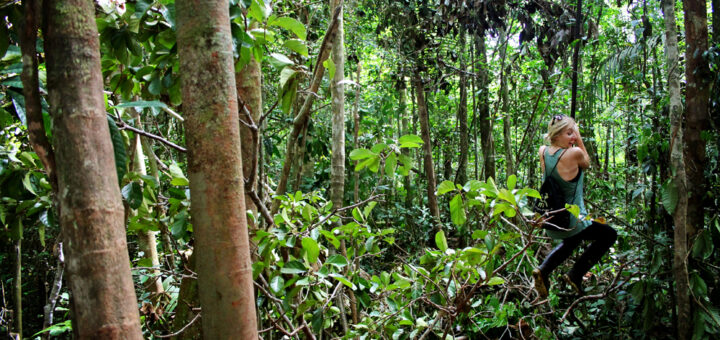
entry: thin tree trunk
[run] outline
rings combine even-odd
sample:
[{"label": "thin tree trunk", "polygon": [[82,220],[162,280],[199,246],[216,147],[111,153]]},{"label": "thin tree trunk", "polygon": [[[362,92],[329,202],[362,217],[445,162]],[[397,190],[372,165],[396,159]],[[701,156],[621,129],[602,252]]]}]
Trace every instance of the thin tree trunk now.
[{"label": "thin tree trunk", "polygon": [[431,215],[435,218],[437,223],[440,217],[437,199],[435,194],[436,184],[435,174],[432,157],[432,151],[427,104],[425,101],[425,92],[422,80],[418,70],[416,70],[414,76],[413,82],[415,88],[418,112],[421,130],[421,136],[423,140],[424,162],[424,167],[427,179],[427,186],[428,204]]},{"label": "thin tree trunk", "polygon": [[[331,147],[332,151],[331,160],[331,177],[330,198],[335,210],[342,207],[344,202],[345,168],[345,111],[344,106],[345,102],[344,85],[343,86],[344,76],[345,54],[344,47],[343,0],[330,0],[330,9],[331,14],[338,10],[341,11],[337,17],[337,26],[332,46],[332,59],[336,67],[330,86],[331,96],[332,120],[332,140]],[[341,310],[341,319],[344,332],[347,333],[349,329],[346,314],[344,310],[343,294],[339,294],[336,299]],[[341,252],[343,256],[347,257],[345,240],[341,240]],[[353,291],[347,290],[350,294]],[[337,226],[341,225],[338,221]]]},{"label": "thin tree trunk", "polygon": [[581,43],[580,39],[581,35],[582,21],[582,0],[577,0],[576,7],[575,24],[572,29],[572,39],[575,43],[573,51],[572,70],[571,100],[571,117],[576,118],[577,102],[578,69],[579,63],[579,52]]},{"label": "thin tree trunk", "polygon": [[[360,79],[361,73],[361,69],[362,65],[358,57],[356,76],[355,80],[357,84],[355,92],[355,100],[353,108],[353,119],[354,125],[353,140],[353,144],[354,148],[360,148],[359,141],[360,118],[359,115],[359,107],[361,91],[361,83]],[[359,172],[353,171],[353,175],[354,189],[353,193],[354,203],[359,203]],[[359,161],[355,161],[355,165],[357,165]]]},{"label": "thin tree trunk", "polygon": [[[58,241],[56,249],[56,256],[58,260],[55,270],[55,274],[50,293],[47,300],[47,304],[43,307],[44,315],[43,330],[49,327],[53,324],[55,307],[60,294],[60,291],[62,287],[63,275],[65,266],[65,262],[63,250],[63,243]],[[49,332],[43,334],[43,339],[49,339]]]},{"label": "thin tree trunk", "polygon": [[[22,327],[23,323],[22,291],[22,232],[20,234],[15,242],[14,248],[15,264],[15,269],[13,287],[13,299],[15,303],[13,316],[14,322],[14,332],[18,335],[19,339],[22,339],[23,329]],[[18,228],[22,228],[21,224]]]},{"label": "thin tree trunk", "polygon": [[[153,267],[158,268],[160,264],[157,250],[156,231],[138,231],[138,237],[140,250],[144,253],[143,258],[149,259]],[[157,302],[157,300],[164,290],[160,273],[158,270],[153,270],[149,274],[153,276],[145,283],[145,287],[152,296],[153,301]],[[141,175],[147,175],[145,163],[145,156],[143,152],[141,137],[139,134],[135,134],[135,139],[134,168],[133,170]],[[133,118],[140,129],[144,128],[139,114],[134,108],[130,108],[130,113]],[[131,215],[136,215],[137,211],[131,211]]]},{"label": "thin tree trunk", "polygon": [[[287,188],[288,178],[292,162],[295,156],[295,146],[299,135],[302,129],[307,123],[310,117],[310,110],[316,96],[314,95],[318,90],[323,77],[324,69],[323,63],[329,55],[331,42],[333,41],[337,28],[340,11],[337,9],[333,14],[332,19],[327,30],[319,52],[309,90],[310,94],[306,98],[298,114],[294,119],[292,130],[288,138],[285,159],[276,190],[276,195],[283,195]],[[280,199],[274,199],[271,210],[273,216],[279,209],[280,203]]]},{"label": "thin tree trunk", "polygon": [[[249,195],[248,191],[257,191],[258,175],[257,177],[259,149],[260,148],[259,137],[259,127],[257,125],[262,114],[262,77],[260,64],[252,54],[248,63],[241,71],[236,72],[236,84],[239,107],[241,146],[243,170],[246,191],[245,195],[246,209],[253,212],[253,216],[258,216],[258,210]],[[256,227],[252,220],[248,220],[248,228],[252,234]],[[257,28],[257,23],[253,22],[250,28]]]},{"label": "thin tree trunk", "polygon": [[175,334],[185,327],[185,330],[173,338],[174,340],[197,339],[202,339],[203,327],[202,318],[196,315],[200,313],[200,306],[198,290],[198,279],[192,276],[193,272],[196,268],[196,255],[192,252],[187,261],[187,266],[184,270],[182,279],[180,285],[174,319],[171,328]]},{"label": "thin tree trunk", "polygon": [[679,68],[675,13],[675,2],[671,0],[663,0],[663,11],[665,20],[666,56],[668,68],[668,84],[670,100],[669,104],[671,121],[671,133],[670,137],[671,151],[671,165],[674,174],[673,183],[677,192],[677,204],[673,213],[674,227],[674,247],[673,272],[675,279],[675,287],[677,306],[677,314],[678,338],[682,340],[691,338],[692,327],[691,304],[689,294],[689,283],[687,263],[687,248],[686,217],[688,200],[683,149],[682,105],[680,95],[680,72]]},{"label": "thin tree trunk", "polygon": [[[407,86],[404,75],[401,75],[398,81],[397,86],[399,90],[399,105],[401,117],[401,135],[406,135],[411,134],[409,123],[407,104]],[[410,209],[412,205],[412,199],[411,176],[412,172],[409,172],[407,176],[404,177],[403,182],[403,186],[405,190],[405,208]],[[401,153],[410,159],[410,149],[406,148],[401,149]]]},{"label": "thin tree trunk", "polygon": [[503,125],[504,144],[506,163],[507,176],[515,174],[514,164],[512,154],[512,139],[508,92],[507,79],[505,70],[507,51],[507,34],[505,29],[500,28],[500,41],[504,43],[500,50],[501,68],[500,75],[501,99],[502,103]]},{"label": "thin tree trunk", "polygon": [[489,89],[488,86],[489,81],[488,76],[488,70],[486,53],[485,36],[484,31],[475,37],[476,38],[477,52],[479,56],[480,68],[479,75],[480,73],[479,85],[481,94],[479,100],[479,114],[478,118],[480,125],[480,132],[484,166],[484,179],[492,178],[496,177],[495,172],[494,149],[493,144],[492,123],[490,117]]},{"label": "thin tree trunk", "polygon": [[177,39],[182,81],[183,109],[186,116],[186,138],[188,149],[188,172],[191,196],[191,211],[196,241],[195,250],[200,301],[203,308],[203,334],[205,339],[258,339],[255,304],[247,225],[236,84],[233,70],[232,37],[230,27],[229,10],[226,2],[199,2],[180,0],[176,2],[178,27]]},{"label": "thin tree trunk", "polygon": [[687,147],[685,158],[688,183],[693,183],[688,188],[688,203],[687,230],[691,238],[704,226],[704,210],[706,203],[707,182],[704,172],[707,163],[706,154],[706,142],[702,137],[710,128],[710,123],[708,107],[710,85],[708,80],[712,78],[707,60],[703,55],[708,49],[708,34],[706,0],[683,0],[686,45],[685,54],[686,65],[685,70],[686,85],[685,90],[686,101],[685,112],[686,133],[684,135],[684,142]]},{"label": "thin tree trunk", "polygon": [[60,215],[66,250],[68,281],[73,296],[74,332],[80,338],[142,339],[135,293],[131,275],[124,224],[124,209],[121,198],[103,97],[103,82],[101,73],[99,43],[93,2],[78,0],[45,0],[43,14],[47,76],[50,110],[53,121],[53,134],[56,141],[56,154]]},{"label": "thin tree trunk", "polygon": [[469,145],[469,137],[467,119],[467,80],[466,69],[467,67],[465,58],[466,50],[466,33],[464,29],[462,29],[459,35],[460,55],[460,92],[459,105],[457,113],[457,118],[459,125],[459,144],[460,148],[459,153],[458,168],[455,182],[464,185],[467,181],[467,169]]}]

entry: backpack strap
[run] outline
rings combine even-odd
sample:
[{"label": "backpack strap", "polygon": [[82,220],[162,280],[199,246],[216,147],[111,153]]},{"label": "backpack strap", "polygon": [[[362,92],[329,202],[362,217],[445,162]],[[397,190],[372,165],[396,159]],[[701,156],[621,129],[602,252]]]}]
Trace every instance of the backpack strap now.
[{"label": "backpack strap", "polygon": [[[558,158],[558,159],[555,165],[550,171],[550,172],[545,173],[545,178],[546,178],[552,174],[552,173],[556,168],[561,158],[566,150],[567,149],[563,149],[563,150]],[[543,156],[543,161],[546,165],[546,161],[544,157],[546,150],[547,152],[547,146],[544,150],[543,148],[542,158]]]}]

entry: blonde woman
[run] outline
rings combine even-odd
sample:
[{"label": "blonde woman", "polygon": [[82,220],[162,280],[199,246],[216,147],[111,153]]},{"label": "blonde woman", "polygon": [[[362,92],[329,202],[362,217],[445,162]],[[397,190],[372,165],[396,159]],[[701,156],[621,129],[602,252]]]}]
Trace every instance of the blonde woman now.
[{"label": "blonde woman", "polygon": [[584,170],[588,168],[590,164],[589,158],[577,125],[573,118],[563,115],[554,115],[548,126],[548,132],[544,139],[551,145],[544,145],[539,148],[540,163],[543,170],[544,176],[552,176],[559,184],[564,194],[566,203],[577,205],[580,209],[579,219],[571,214],[570,227],[568,231],[554,231],[546,230],[547,235],[562,242],[551,251],[540,266],[532,271],[536,289],[541,298],[547,297],[550,285],[548,279],[553,270],[566,260],[579,245],[584,240],[592,241],[568,273],[563,275],[563,280],[578,294],[583,294],[582,283],[583,276],[594,264],[598,263],[601,258],[616,241],[617,233],[612,227],[586,218],[587,212],[584,205],[583,194]]}]

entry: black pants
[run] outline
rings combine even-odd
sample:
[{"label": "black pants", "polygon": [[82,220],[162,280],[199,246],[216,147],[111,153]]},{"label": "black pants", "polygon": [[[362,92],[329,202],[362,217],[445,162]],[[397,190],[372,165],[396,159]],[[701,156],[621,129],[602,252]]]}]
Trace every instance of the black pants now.
[{"label": "black pants", "polygon": [[591,267],[596,264],[615,242],[617,238],[617,232],[610,226],[596,222],[592,224],[579,233],[566,239],[550,252],[539,268],[544,277],[548,278],[552,271],[568,258],[576,248],[580,245],[583,240],[591,240],[592,242],[573,266],[568,275],[573,282],[581,282],[583,275],[590,270]]}]

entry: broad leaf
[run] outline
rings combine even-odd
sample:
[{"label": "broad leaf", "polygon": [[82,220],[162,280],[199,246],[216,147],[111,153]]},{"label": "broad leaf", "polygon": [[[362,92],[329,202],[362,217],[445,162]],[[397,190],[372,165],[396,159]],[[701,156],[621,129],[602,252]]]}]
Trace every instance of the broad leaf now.
[{"label": "broad leaf", "polygon": [[441,230],[436,233],[435,238],[436,246],[443,252],[448,249],[447,239],[446,238],[443,230]]},{"label": "broad leaf", "polygon": [[278,26],[286,29],[292,32],[300,39],[305,40],[307,35],[305,27],[302,23],[297,20],[293,18],[287,17],[282,17],[278,18],[272,18],[268,20],[268,24],[272,26]]},{"label": "broad leaf", "polygon": [[283,43],[283,47],[286,47],[295,52],[305,57],[308,57],[308,49],[307,47],[302,40],[296,39],[292,39],[288,40]]},{"label": "broad leaf", "polygon": [[456,194],[450,202],[449,205],[450,205],[451,219],[455,225],[463,225],[466,221],[466,214],[463,203],[462,196],[461,194]]},{"label": "broad leaf", "polygon": [[455,184],[451,181],[445,180],[438,186],[437,195],[442,195],[448,192],[455,190]]},{"label": "broad leaf", "polygon": [[352,150],[349,156],[351,160],[359,160],[374,156],[377,156],[377,154],[369,150],[365,149],[354,149],[356,150]]},{"label": "broad leaf", "polygon": [[120,184],[126,172],[127,153],[126,152],[123,136],[115,123],[110,117],[107,117],[109,127],[110,131],[110,135],[113,146],[117,177],[118,177],[118,184]]},{"label": "broad leaf", "polygon": [[676,185],[671,181],[667,181],[662,187],[662,202],[664,207],[671,216],[674,212],[678,202],[678,191]]},{"label": "broad leaf", "polygon": [[309,237],[302,238],[302,246],[306,253],[308,262],[313,263],[317,261],[319,254],[320,250],[317,242],[313,239]]}]

